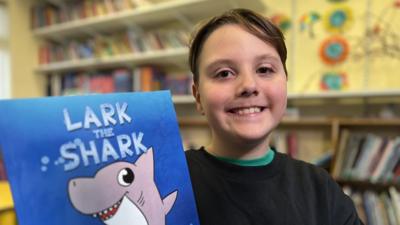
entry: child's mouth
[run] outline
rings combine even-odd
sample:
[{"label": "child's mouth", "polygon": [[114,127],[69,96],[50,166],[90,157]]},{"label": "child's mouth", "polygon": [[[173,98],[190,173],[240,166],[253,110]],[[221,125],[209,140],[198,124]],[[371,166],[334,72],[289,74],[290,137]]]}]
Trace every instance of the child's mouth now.
[{"label": "child's mouth", "polygon": [[242,107],[234,108],[227,111],[230,113],[232,113],[238,115],[248,115],[258,113],[263,111],[266,107],[253,106],[251,107]]}]

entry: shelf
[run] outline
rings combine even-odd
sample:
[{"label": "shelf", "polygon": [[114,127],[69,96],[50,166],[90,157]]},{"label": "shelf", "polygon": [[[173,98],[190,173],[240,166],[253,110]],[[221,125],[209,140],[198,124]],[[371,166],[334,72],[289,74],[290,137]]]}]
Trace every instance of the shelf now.
[{"label": "shelf", "polygon": [[84,70],[106,68],[124,66],[134,66],[147,64],[156,65],[169,65],[174,64],[181,65],[187,60],[188,48],[178,48],[176,49],[168,49],[148,52],[119,55],[102,58],[79,59],[79,60],[66,61],[40,65],[36,70],[37,73],[50,73],[84,69]]},{"label": "shelf", "polygon": [[207,127],[208,125],[207,121],[205,119],[201,119],[185,118],[179,118],[178,120],[178,124],[181,126],[194,126]]},{"label": "shelf", "polygon": [[[294,126],[331,126],[336,123],[340,125],[340,126],[344,125],[367,126],[400,126],[400,119],[394,119],[392,120],[376,118],[357,119],[341,118],[334,118],[330,119],[326,118],[303,118],[299,119],[287,118],[283,118],[279,125],[280,126],[287,126],[285,125]],[[202,119],[182,118],[179,122],[183,125],[202,125],[206,126],[207,122]],[[179,96],[174,96],[173,99],[177,98]]]},{"label": "shelf", "polygon": [[400,96],[400,90],[389,90],[375,91],[366,90],[362,91],[331,91],[327,92],[311,93],[289,93],[288,96],[288,100],[292,100],[313,99],[319,99],[352,98],[361,98],[382,97],[395,97]]},{"label": "shelf", "polygon": [[330,126],[332,125],[332,121],[331,119],[321,118],[283,118],[280,124],[280,126],[290,125],[303,126]]},{"label": "shelf", "polygon": [[[280,125],[292,125],[299,126],[316,125],[329,126],[332,124],[332,120],[319,118],[315,119],[289,119],[285,118],[281,121]],[[207,126],[207,124],[206,120],[202,119],[185,118],[181,118],[180,120],[179,118],[179,124],[185,126]]]},{"label": "shelf", "polygon": [[[388,91],[371,91],[349,92],[324,92],[320,93],[300,94],[294,94],[288,93],[288,101],[304,100],[309,99],[307,100],[320,99],[331,99],[354,98],[362,98],[385,97],[399,97],[400,95],[400,90],[392,90]],[[190,104],[190,103],[194,104],[195,102],[193,97],[189,96],[180,99],[175,103],[182,104]]]},{"label": "shelf", "polygon": [[367,181],[346,180],[345,180],[337,179],[336,182],[342,186],[350,186],[350,187],[362,190],[374,190],[379,192],[380,191],[388,190],[389,188],[393,186],[397,188],[398,189],[400,189],[400,183],[391,183],[393,182],[385,183],[374,183]]},{"label": "shelf", "polygon": [[373,118],[366,118],[362,119],[341,119],[339,123],[340,123],[341,126],[399,126],[400,128],[400,119],[391,119]]},{"label": "shelf", "polygon": [[34,29],[33,32],[37,37],[46,38],[69,38],[74,36],[78,36],[90,34],[94,32],[109,32],[131,26],[140,26],[153,25],[162,22],[174,21],[175,20],[194,21],[200,18],[208,17],[226,9],[239,6],[244,6],[261,10],[264,8],[263,4],[258,1],[253,1],[237,0],[233,1],[223,0],[218,1],[206,0],[171,0],[162,2],[138,7],[104,15],[77,20],[70,21],[45,27]]},{"label": "shelf", "polygon": [[191,95],[174,95],[172,98],[173,102],[176,104],[194,104],[195,102],[194,97]]}]

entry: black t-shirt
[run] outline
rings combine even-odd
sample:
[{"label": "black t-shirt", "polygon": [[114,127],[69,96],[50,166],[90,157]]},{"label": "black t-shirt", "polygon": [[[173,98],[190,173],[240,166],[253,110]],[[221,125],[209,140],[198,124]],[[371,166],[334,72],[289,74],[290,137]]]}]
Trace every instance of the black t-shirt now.
[{"label": "black t-shirt", "polygon": [[276,152],[274,160],[266,166],[244,167],[224,162],[211,155],[202,149],[185,151],[201,224],[206,225],[308,225],[357,225],[362,224],[358,217],[354,206],[350,198],[344,194],[339,186],[333,181],[325,170],[304,162],[292,159],[283,154]]}]

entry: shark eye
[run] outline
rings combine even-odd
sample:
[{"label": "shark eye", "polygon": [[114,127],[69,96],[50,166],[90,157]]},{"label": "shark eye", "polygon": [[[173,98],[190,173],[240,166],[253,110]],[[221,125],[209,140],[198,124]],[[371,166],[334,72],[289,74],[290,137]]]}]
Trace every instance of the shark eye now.
[{"label": "shark eye", "polygon": [[118,174],[118,180],[119,184],[126,187],[133,183],[134,179],[134,174],[132,170],[128,168],[123,168],[125,169],[120,170]]}]

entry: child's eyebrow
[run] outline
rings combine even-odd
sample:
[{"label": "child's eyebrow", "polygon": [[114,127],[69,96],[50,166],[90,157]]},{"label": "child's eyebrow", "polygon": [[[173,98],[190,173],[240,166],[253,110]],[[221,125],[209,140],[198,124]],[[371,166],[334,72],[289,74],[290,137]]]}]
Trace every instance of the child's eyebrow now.
[{"label": "child's eyebrow", "polygon": [[218,59],[214,61],[207,65],[205,69],[208,72],[212,72],[215,68],[216,67],[222,65],[233,65],[234,63],[234,61],[230,59]]},{"label": "child's eyebrow", "polygon": [[280,62],[280,58],[277,57],[273,55],[269,54],[262,54],[264,55],[260,55],[256,57],[256,61],[269,60],[274,61],[272,62],[276,63]]}]

